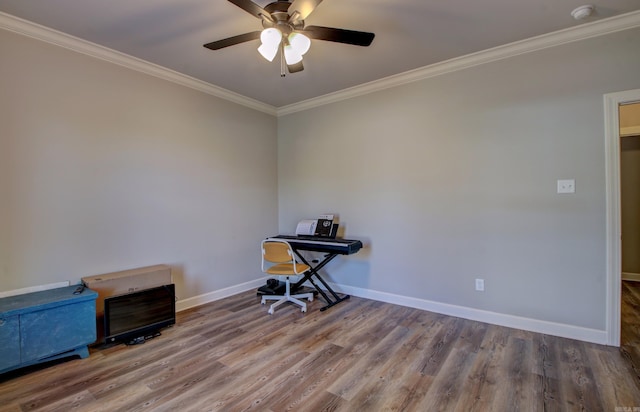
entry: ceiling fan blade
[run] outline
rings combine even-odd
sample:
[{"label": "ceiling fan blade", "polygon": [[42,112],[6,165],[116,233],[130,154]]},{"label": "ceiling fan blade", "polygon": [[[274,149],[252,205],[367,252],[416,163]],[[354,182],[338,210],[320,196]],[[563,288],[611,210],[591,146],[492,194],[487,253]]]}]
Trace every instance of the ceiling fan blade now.
[{"label": "ceiling fan blade", "polygon": [[227,0],[230,2],[258,18],[262,19],[262,16],[267,16],[265,17],[270,18],[270,14],[265,11],[262,7],[255,3],[250,0]]},{"label": "ceiling fan blade", "polygon": [[306,19],[311,12],[323,1],[321,0],[294,0],[289,7],[289,14],[292,15],[296,10],[298,13],[296,20],[302,20]]},{"label": "ceiling fan blade", "polygon": [[302,61],[299,61],[301,62],[295,64],[289,65],[287,65],[287,70],[288,68],[289,73],[294,73],[299,72],[304,70],[304,67]]},{"label": "ceiling fan blade", "polygon": [[369,46],[372,42],[375,36],[374,33],[365,32],[334,28],[318,26],[307,26],[302,32],[310,38],[315,39],[361,46]]},{"label": "ceiling fan blade", "polygon": [[208,43],[203,45],[206,48],[213,50],[218,50],[230,46],[249,41],[259,39],[261,34],[261,31],[256,31],[247,33]]}]

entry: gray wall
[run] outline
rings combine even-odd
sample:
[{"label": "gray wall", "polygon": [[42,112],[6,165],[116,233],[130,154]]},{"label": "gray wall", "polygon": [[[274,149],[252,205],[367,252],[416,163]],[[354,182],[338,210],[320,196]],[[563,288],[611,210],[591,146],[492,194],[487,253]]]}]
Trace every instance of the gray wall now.
[{"label": "gray wall", "polygon": [[[635,29],[502,60],[286,116],[280,119],[130,70],[8,32],[0,33],[0,291],[67,280],[76,281],[82,276],[158,263],[173,264],[180,299],[191,297],[259,278],[259,260],[246,258],[256,253],[256,241],[268,233],[293,231],[297,220],[329,212],[339,213],[345,236],[362,238],[368,246],[362,253],[334,261],[329,268],[333,280],[344,285],[527,318],[604,330],[605,306],[605,186],[602,94],[640,87],[639,29]],[[556,195],[556,179],[576,178],[576,194]],[[485,278],[486,292],[474,292],[474,278]]]},{"label": "gray wall", "polygon": [[0,30],[0,233],[0,291],[65,281],[77,282],[83,276],[161,263],[171,264],[179,298],[184,299],[260,278],[259,239],[277,230],[277,118],[178,85],[26,37]]},{"label": "gray wall", "polygon": [[[504,314],[601,330],[605,330],[605,187],[603,94],[640,87],[640,29],[635,29],[526,54],[281,117],[278,125],[280,232],[292,232],[298,220],[328,212],[339,212],[347,237],[359,237],[367,242],[367,250],[334,263],[328,271],[333,281],[343,285]],[[576,178],[576,194],[556,194],[556,180]],[[485,278],[486,292],[474,291],[474,278]]]}]

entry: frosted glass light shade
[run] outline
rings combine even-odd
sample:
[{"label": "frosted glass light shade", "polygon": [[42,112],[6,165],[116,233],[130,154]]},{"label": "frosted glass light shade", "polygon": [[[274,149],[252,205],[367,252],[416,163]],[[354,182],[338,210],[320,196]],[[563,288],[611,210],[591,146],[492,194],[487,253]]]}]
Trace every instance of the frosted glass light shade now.
[{"label": "frosted glass light shade", "polygon": [[262,44],[258,49],[259,53],[267,60],[270,62],[274,59],[277,53],[279,48],[279,44],[271,45]]},{"label": "frosted glass light shade", "polygon": [[298,63],[303,60],[302,59],[302,54],[301,54],[291,45],[286,45],[284,48],[284,54],[287,65],[292,65]]},{"label": "frosted glass light shade", "polygon": [[262,31],[260,37],[261,41],[263,45],[272,46],[278,46],[282,40],[282,33],[278,29],[274,28],[267,28]]},{"label": "frosted glass light shade", "polygon": [[301,55],[303,55],[309,50],[311,42],[308,37],[300,33],[293,32],[289,34],[288,40],[291,46]]},{"label": "frosted glass light shade", "polygon": [[275,28],[267,28],[261,32],[260,38],[262,43],[258,50],[261,55],[267,60],[271,62],[275,57],[278,51],[280,43],[282,40],[282,33]]}]

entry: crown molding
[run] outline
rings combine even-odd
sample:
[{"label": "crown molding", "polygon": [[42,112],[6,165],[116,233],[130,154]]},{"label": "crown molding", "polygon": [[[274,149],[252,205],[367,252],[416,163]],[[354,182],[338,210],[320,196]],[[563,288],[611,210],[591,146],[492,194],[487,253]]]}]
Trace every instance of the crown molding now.
[{"label": "crown molding", "polygon": [[243,106],[275,116],[277,112],[275,107],[258,101],[228,90],[166,68],[70,35],[5,13],[0,12],[0,28],[52,44],[140,72],[187,87],[221,98]]},{"label": "crown molding", "polygon": [[5,13],[0,12],[0,28],[65,48],[200,91],[270,115],[281,116],[344,100],[479,65],[500,60],[519,55],[607,34],[634,28],[640,26],[640,10],[621,15],[557,31],[448,60],[328,94],[277,108],[273,106],[163,67],[131,56]]},{"label": "crown molding", "polygon": [[640,10],[613,17],[573,27],[515,42],[441,62],[388,77],[321,96],[278,108],[277,115],[281,116],[360,96],[417,81],[500,60],[519,55],[599,36],[634,28],[640,26]]}]

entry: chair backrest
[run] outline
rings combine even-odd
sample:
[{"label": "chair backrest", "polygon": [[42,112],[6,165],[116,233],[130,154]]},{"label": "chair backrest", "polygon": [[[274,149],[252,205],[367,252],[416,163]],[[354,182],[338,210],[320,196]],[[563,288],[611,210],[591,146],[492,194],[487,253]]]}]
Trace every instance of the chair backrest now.
[{"label": "chair backrest", "polygon": [[280,265],[291,265],[292,274],[300,274],[307,270],[308,266],[296,263],[293,250],[290,244],[286,240],[272,239],[267,239],[262,241],[262,271],[265,272],[269,268],[264,264],[268,262]]}]

